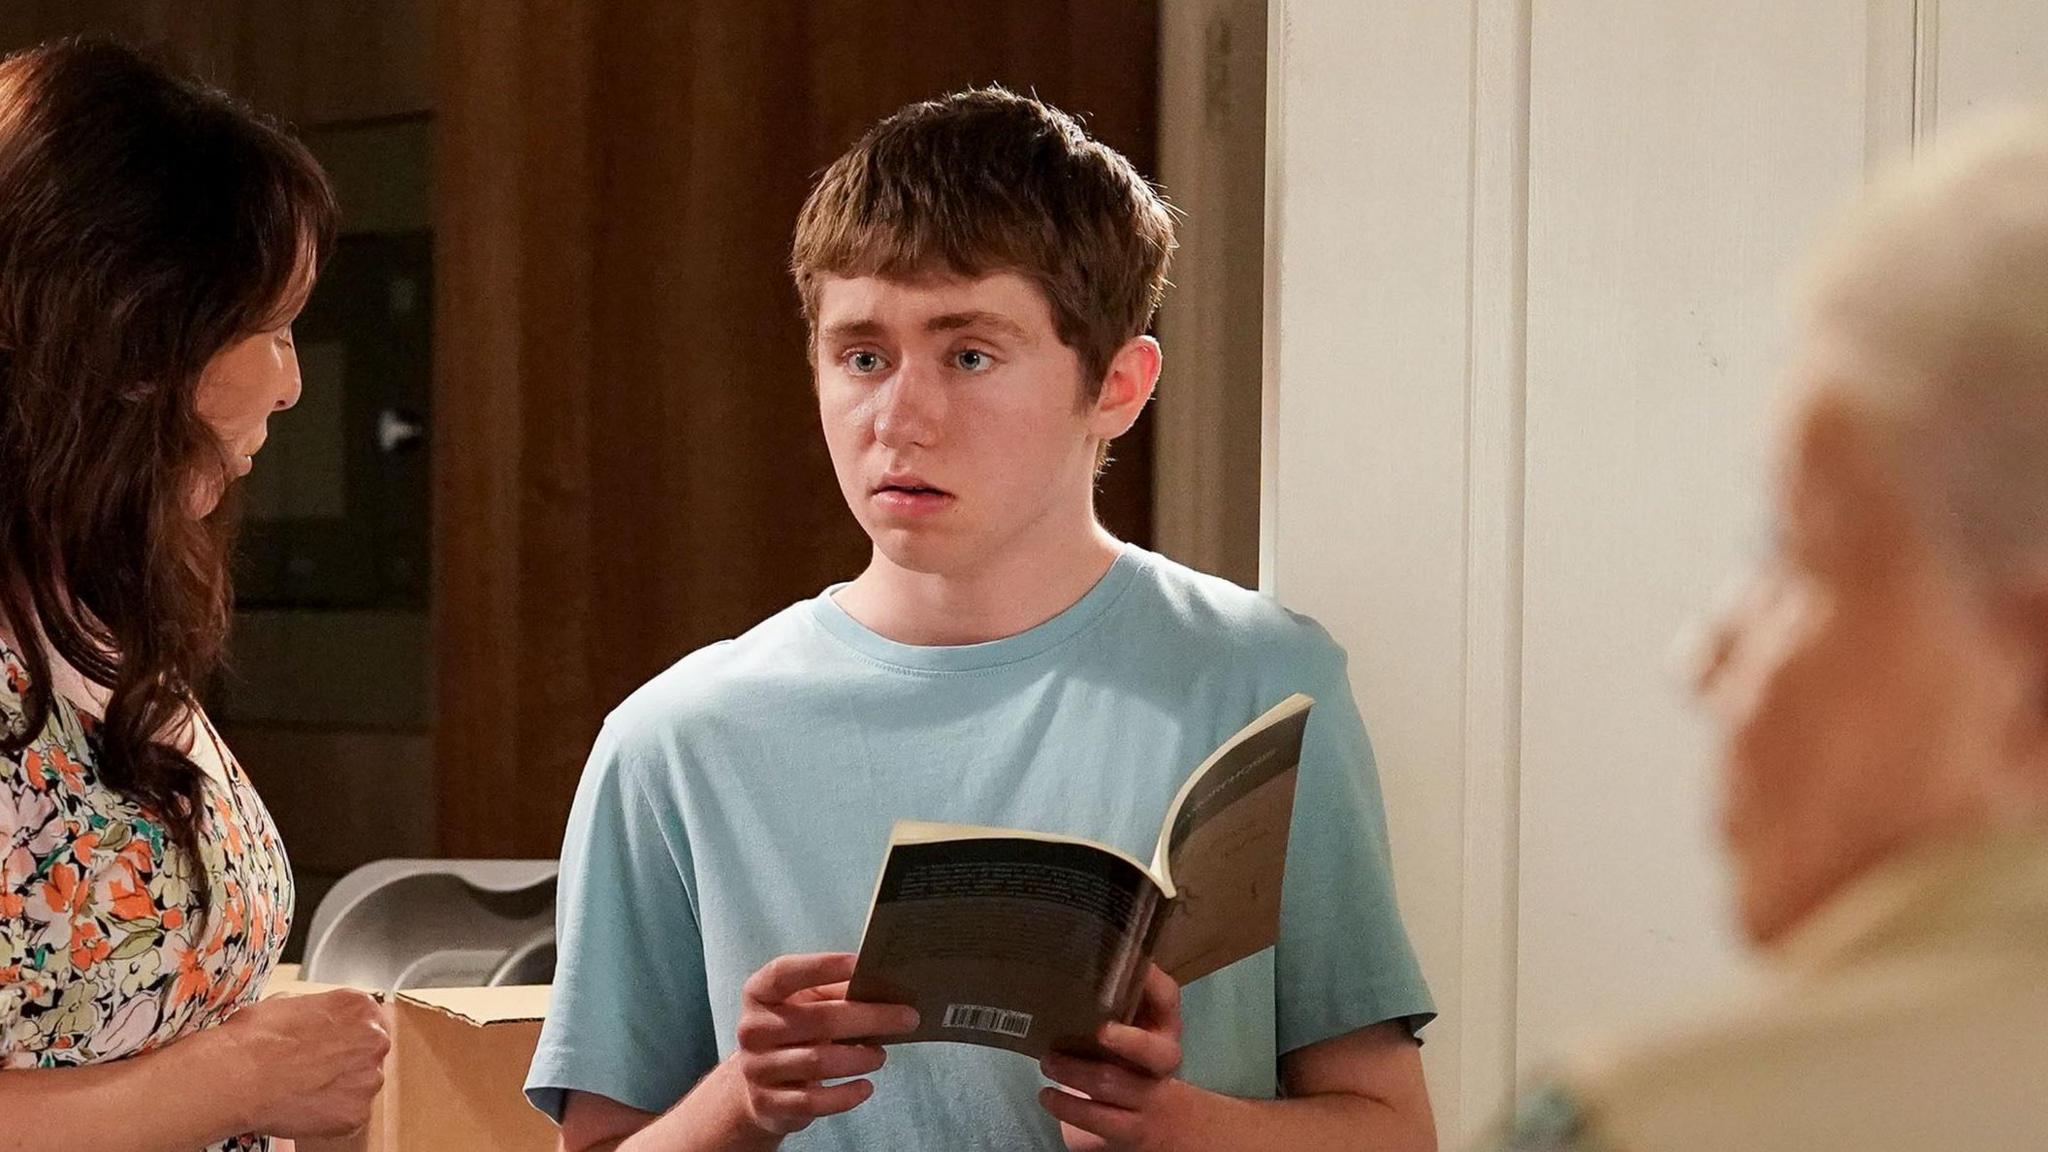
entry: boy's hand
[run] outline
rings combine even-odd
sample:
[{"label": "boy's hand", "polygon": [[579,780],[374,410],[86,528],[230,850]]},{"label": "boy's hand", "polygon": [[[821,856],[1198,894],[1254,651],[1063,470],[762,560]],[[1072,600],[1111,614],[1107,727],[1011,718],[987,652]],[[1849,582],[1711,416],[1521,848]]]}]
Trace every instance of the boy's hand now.
[{"label": "boy's hand", "polygon": [[1191,1087],[1174,1078],[1182,1060],[1180,990],[1171,977],[1152,964],[1143,979],[1140,1007],[1134,1025],[1106,1024],[1095,1038],[1107,1057],[1101,1060],[1057,1052],[1045,1058],[1041,1066],[1046,1077],[1072,1091],[1046,1087],[1040,1094],[1042,1106],[1060,1121],[1066,1146],[1074,1152],[1147,1152],[1172,1146],[1171,1127],[1184,1119]]},{"label": "boy's hand", "polygon": [[742,1084],[742,1101],[747,1121],[762,1132],[778,1137],[801,1130],[818,1118],[848,1111],[869,1099],[874,1085],[863,1078],[827,1086],[824,1081],[863,1076],[882,1068],[885,1058],[879,1045],[843,1043],[848,1039],[906,1034],[918,1026],[918,1013],[907,1006],[846,1001],[846,987],[854,969],[855,956],[845,953],[779,956],[753,974],[744,985],[737,1034],[739,1048],[732,1058]]}]

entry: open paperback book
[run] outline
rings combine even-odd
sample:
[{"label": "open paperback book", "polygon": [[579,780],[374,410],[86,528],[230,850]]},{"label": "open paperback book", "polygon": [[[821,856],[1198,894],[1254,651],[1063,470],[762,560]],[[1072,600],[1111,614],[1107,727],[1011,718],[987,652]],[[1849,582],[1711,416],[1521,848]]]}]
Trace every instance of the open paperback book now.
[{"label": "open paperback book", "polygon": [[1192,773],[1168,807],[1151,864],[1087,840],[1021,830],[903,821],[893,827],[848,995],[850,999],[915,1005],[922,1017],[918,1032],[884,1042],[956,1041],[1003,1048],[1040,1058],[1053,1049],[1088,1051],[1102,1023],[1131,1020],[1148,960],[1184,985],[1275,943],[1294,791],[1310,698],[1296,693],[1234,734]]}]

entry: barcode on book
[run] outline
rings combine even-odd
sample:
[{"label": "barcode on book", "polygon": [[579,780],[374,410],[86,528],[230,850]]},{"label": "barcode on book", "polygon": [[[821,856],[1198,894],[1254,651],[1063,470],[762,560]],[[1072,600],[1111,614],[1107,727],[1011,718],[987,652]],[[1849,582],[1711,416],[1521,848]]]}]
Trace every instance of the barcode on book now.
[{"label": "barcode on book", "polygon": [[1031,1014],[975,1005],[956,1004],[946,1007],[942,1026],[949,1029],[964,1029],[996,1033],[1022,1039],[1028,1034],[1033,1020]]}]

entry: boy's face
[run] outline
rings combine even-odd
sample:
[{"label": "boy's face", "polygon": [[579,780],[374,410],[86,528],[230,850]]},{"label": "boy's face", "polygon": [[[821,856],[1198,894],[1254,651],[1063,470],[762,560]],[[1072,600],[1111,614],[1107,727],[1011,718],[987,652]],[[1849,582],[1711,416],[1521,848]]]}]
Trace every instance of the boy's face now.
[{"label": "boy's face", "polygon": [[824,433],[843,496],[877,549],[897,566],[923,573],[964,577],[993,562],[1070,546],[1065,534],[1090,531],[1096,446],[1126,429],[1137,412],[1123,413],[1108,392],[1096,404],[1085,403],[1081,360],[1057,336],[1049,302],[1033,283],[1011,272],[970,279],[945,276],[909,281],[873,277],[829,278],[819,286],[813,361]]}]

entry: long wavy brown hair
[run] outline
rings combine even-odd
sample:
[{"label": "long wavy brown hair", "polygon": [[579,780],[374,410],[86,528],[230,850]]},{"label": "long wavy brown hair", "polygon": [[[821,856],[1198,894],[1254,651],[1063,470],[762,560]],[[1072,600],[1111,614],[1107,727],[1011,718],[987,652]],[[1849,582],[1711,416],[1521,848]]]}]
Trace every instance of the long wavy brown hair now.
[{"label": "long wavy brown hair", "polygon": [[0,488],[0,610],[29,672],[22,726],[0,733],[0,748],[16,756],[46,727],[54,701],[49,650],[109,694],[98,730],[96,773],[105,784],[148,809],[192,860],[202,909],[211,890],[197,847],[203,771],[181,749],[196,708],[196,691],[219,664],[232,606],[228,567],[232,515],[196,513],[200,493],[220,491],[229,481],[227,450],[196,411],[200,375],[214,356],[239,340],[285,323],[333,239],[337,211],[331,188],[311,155],[283,129],[232,99],[128,47],[102,40],[65,40],[0,60]]}]

